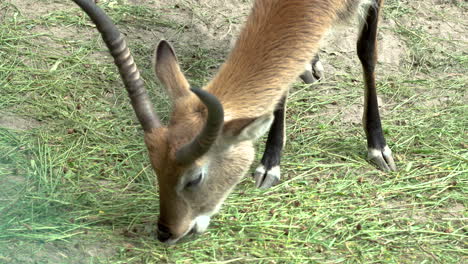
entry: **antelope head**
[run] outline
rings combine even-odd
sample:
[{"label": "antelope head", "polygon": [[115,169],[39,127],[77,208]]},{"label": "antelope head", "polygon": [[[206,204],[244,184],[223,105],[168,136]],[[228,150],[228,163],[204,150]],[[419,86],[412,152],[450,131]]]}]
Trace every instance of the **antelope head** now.
[{"label": "antelope head", "polygon": [[210,218],[219,208],[226,197],[246,172],[254,157],[253,141],[269,127],[273,118],[236,119],[225,122],[222,105],[215,96],[203,90],[191,88],[180,69],[174,51],[166,41],[161,41],[156,49],[155,62],[155,73],[163,84],[172,101],[173,111],[168,126],[153,129],[145,134],[145,141],[148,148],[151,162],[158,178],[160,201],[160,215],[158,225],[158,238],[162,241],[174,242],[191,231],[202,232],[207,228]]},{"label": "antelope head", "polygon": [[253,141],[265,133],[269,128],[274,117],[270,114],[254,118],[225,118],[222,102],[205,90],[191,87],[181,71],[173,48],[165,41],[161,41],[155,50],[155,72],[170,97],[172,104],[172,112],[168,126],[163,126],[153,110],[137,68],[122,36],[104,12],[89,0],[74,0],[91,18],[99,30],[115,61],[127,90],[137,117],[145,133],[145,140],[152,166],[157,176],[159,189],[160,212],[157,235],[159,240],[166,243],[174,243],[189,233],[205,231],[213,214],[217,212],[224,200],[247,171],[254,158]]}]

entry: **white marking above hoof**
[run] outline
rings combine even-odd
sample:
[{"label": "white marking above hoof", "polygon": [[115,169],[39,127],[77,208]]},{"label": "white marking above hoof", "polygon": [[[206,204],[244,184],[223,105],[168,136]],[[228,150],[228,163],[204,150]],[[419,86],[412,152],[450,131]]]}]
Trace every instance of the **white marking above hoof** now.
[{"label": "white marking above hoof", "polygon": [[319,59],[313,66],[312,64],[313,72],[314,76],[319,80],[323,80],[324,78],[324,69],[323,65]]},{"label": "white marking above hoof", "polygon": [[369,160],[375,164],[379,169],[386,171],[396,171],[396,166],[393,158],[391,149],[387,146],[383,147],[385,148],[380,149],[370,148],[368,151],[368,160]]},{"label": "white marking above hoof", "polygon": [[377,158],[382,156],[382,151],[378,149],[373,148],[369,148],[368,151],[368,159],[370,159]]},{"label": "white marking above hoof", "polygon": [[280,179],[280,166],[276,166],[267,171],[266,171],[264,166],[263,165],[259,165],[256,170],[254,174],[255,182],[255,186],[258,188],[268,188],[274,186]]},{"label": "white marking above hoof", "polygon": [[313,66],[314,71],[319,72],[324,72],[324,68],[323,65],[319,59]]}]

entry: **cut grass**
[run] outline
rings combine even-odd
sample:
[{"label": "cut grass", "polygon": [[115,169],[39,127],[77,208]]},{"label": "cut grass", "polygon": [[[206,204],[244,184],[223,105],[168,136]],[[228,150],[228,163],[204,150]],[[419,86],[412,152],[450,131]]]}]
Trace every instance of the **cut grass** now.
[{"label": "cut grass", "polygon": [[[253,189],[252,179],[248,177],[237,187],[213,222],[208,232],[170,247],[159,244],[153,234],[158,212],[158,199],[154,174],[149,165],[140,130],[114,66],[100,40],[87,20],[76,8],[54,12],[32,19],[22,16],[12,4],[0,3],[0,111],[40,122],[38,127],[28,130],[0,129],[0,263],[341,263],[462,263],[466,254],[466,224],[467,160],[466,53],[455,44],[466,47],[466,43],[447,44],[445,40],[431,36],[422,27],[416,30],[401,23],[394,30],[407,43],[410,53],[399,71],[387,71],[379,66],[379,93],[384,101],[383,116],[386,137],[398,160],[399,172],[382,173],[365,161],[366,147],[359,114],[363,93],[359,67],[355,67],[345,76],[333,77],[310,87],[297,84],[291,92],[288,107],[288,141],[283,155],[281,184],[266,191]],[[158,27],[184,30],[181,26],[163,16],[161,12],[144,6],[132,6],[110,1],[102,5],[129,35],[129,41],[159,114],[167,118],[169,104],[154,81],[150,60],[152,51],[146,40],[132,39],[132,33],[146,34],[148,29]],[[221,57],[211,56],[219,51],[199,47],[189,51],[178,51],[182,62],[194,84],[201,85],[209,78],[208,73],[221,62]],[[403,6],[389,0],[387,16],[395,18],[417,12],[410,6]],[[78,31],[82,35],[69,35]]]}]

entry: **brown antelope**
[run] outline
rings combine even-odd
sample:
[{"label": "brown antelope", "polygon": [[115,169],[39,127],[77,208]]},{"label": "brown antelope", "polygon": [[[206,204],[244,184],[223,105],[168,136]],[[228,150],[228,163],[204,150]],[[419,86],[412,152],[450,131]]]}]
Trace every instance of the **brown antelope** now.
[{"label": "brown antelope", "polygon": [[391,152],[385,143],[378,110],[374,71],[376,60],[376,37],[378,18],[383,0],[256,0],[245,25],[230,55],[213,79],[202,89],[191,87],[180,68],[173,48],[164,40],[160,42],[155,51],[155,71],[170,97],[173,109],[169,124],[164,127],[153,110],[136,66],[122,36],[106,15],[90,0],[74,0],[90,17],[98,28],[115,61],[127,90],[136,115],[144,130],[144,136],[152,166],[156,172],[159,188],[160,210],[157,237],[161,242],[174,243],[189,233],[206,231],[212,214],[217,212],[227,196],[246,173],[254,159],[254,149],[253,142],[269,130],[266,148],[260,165],[254,173],[257,187],[266,188],[276,184],[280,177],[280,155],[284,142],[284,116],[286,97],[289,85],[300,75],[305,82],[314,81],[314,75],[320,77],[321,71],[317,55],[320,40],[333,25],[348,18],[359,8],[362,12],[364,20],[357,44],[357,52],[363,68],[365,85],[365,107],[363,121],[368,143],[368,158],[383,170],[396,170]]}]

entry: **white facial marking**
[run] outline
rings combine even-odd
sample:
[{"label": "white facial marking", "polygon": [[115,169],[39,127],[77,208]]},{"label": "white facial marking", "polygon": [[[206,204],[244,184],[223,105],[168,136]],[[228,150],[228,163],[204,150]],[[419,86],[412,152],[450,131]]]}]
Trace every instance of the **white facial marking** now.
[{"label": "white facial marking", "polygon": [[196,217],[191,224],[189,229],[187,229],[185,233],[179,237],[174,239],[170,239],[164,242],[166,244],[170,245],[174,244],[179,240],[184,237],[185,237],[193,228],[196,233],[201,233],[205,232],[209,225],[210,221],[210,216],[205,215],[201,215],[201,216]]},{"label": "white facial marking", "polygon": [[197,217],[196,217],[194,221],[195,222],[194,226],[195,228],[195,232],[200,233],[205,232],[209,225],[210,221],[210,216],[202,215]]},{"label": "white facial marking", "polygon": [[312,72],[312,67],[311,63],[307,62],[305,66],[305,71]]}]

